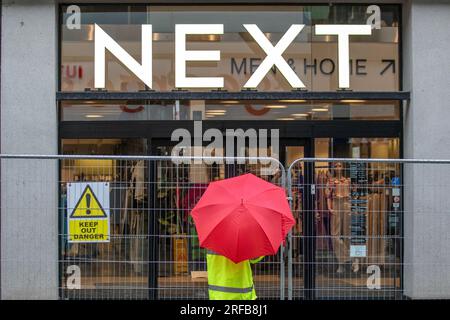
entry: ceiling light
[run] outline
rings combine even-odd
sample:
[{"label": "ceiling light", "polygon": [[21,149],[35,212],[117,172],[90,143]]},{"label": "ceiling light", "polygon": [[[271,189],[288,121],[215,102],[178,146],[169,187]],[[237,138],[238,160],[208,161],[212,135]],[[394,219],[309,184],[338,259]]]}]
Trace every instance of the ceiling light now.
[{"label": "ceiling light", "polygon": [[303,103],[307,101],[305,100],[279,100],[279,102],[290,103]]},{"label": "ceiling light", "polygon": [[268,106],[267,107],[267,108],[272,109],[284,109],[288,107],[284,105],[270,105]]},{"label": "ceiling light", "polygon": [[277,118],[277,120],[287,121],[294,120],[296,119],[292,118],[286,117],[284,118]]},{"label": "ceiling light", "polygon": [[220,101],[220,103],[225,104],[239,104],[240,102],[241,101],[233,100],[222,100],[224,101]]},{"label": "ceiling light", "polygon": [[220,39],[221,38],[217,35],[215,35],[211,34],[207,36],[209,42],[210,41],[219,41]]},{"label": "ceiling light", "polygon": [[297,117],[306,117],[309,115],[306,113],[298,113],[296,114],[292,114],[292,116]]},{"label": "ceiling light", "polygon": [[313,108],[312,111],[317,112],[323,112],[330,111],[326,108]]},{"label": "ceiling light", "polygon": [[105,117],[103,115],[89,114],[90,115],[85,115],[86,118],[101,118]]},{"label": "ceiling light", "polygon": [[346,103],[364,103],[367,101],[365,100],[342,100],[339,102]]},{"label": "ceiling light", "polygon": [[211,110],[206,110],[207,113],[212,112],[218,112],[225,113],[226,111],[227,110],[219,109],[209,109]]},{"label": "ceiling light", "polygon": [[93,41],[94,39],[94,25],[87,25],[87,40],[89,41]]},{"label": "ceiling light", "polygon": [[161,34],[159,33],[153,33],[152,35],[152,39],[153,41],[157,41],[161,40]]}]

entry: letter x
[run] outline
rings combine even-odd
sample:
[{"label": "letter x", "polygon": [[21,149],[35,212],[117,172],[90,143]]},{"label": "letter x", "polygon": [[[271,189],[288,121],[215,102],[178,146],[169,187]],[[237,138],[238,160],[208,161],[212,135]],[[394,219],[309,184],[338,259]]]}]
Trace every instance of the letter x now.
[{"label": "letter x", "polygon": [[293,88],[304,88],[305,86],[282,56],[282,54],[300,32],[301,32],[305,25],[301,24],[293,24],[274,47],[259,28],[254,24],[245,24],[243,25],[267,55],[267,56],[250,78],[244,86],[246,88],[256,88],[274,64]]}]

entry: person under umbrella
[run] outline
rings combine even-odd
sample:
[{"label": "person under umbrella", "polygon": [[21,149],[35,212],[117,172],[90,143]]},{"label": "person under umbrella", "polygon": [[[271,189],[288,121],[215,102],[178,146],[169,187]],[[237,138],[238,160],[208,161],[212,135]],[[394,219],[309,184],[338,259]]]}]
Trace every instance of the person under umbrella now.
[{"label": "person under umbrella", "polygon": [[251,263],[259,262],[267,255],[275,255],[286,236],[295,223],[286,196],[285,190],[252,174],[246,174],[237,177],[214,182],[210,184],[200,200],[191,212],[199,238],[201,247],[208,249],[207,259],[209,296],[211,300],[253,300],[257,298],[253,282]]}]

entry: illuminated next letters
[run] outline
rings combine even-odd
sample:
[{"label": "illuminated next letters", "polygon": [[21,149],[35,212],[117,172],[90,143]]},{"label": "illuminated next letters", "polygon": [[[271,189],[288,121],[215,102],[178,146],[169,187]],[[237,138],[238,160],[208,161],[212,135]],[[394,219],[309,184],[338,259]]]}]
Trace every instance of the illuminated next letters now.
[{"label": "illuminated next letters", "polygon": [[[186,66],[186,61],[220,61],[220,50],[186,50],[186,38],[187,34],[204,35],[222,35],[224,31],[224,24],[175,24],[175,88],[224,88],[224,77],[187,77]],[[148,87],[152,89],[152,25],[147,24],[143,25],[141,38],[142,48],[142,60],[140,64],[100,27],[96,23],[94,39],[95,43],[95,88],[105,88],[106,76],[105,54],[107,50]],[[305,25],[301,24],[295,24],[290,27],[275,46],[271,43],[260,29],[255,24],[243,24],[245,28],[262,50],[266,53],[266,57],[245,84],[243,88],[256,88],[274,65],[293,88],[305,88],[304,84],[282,56],[284,52],[303,29]],[[338,39],[339,88],[345,89],[350,87],[349,45],[349,38],[353,35],[371,35],[372,30],[371,25],[315,25],[315,31],[316,35],[336,35]]]}]

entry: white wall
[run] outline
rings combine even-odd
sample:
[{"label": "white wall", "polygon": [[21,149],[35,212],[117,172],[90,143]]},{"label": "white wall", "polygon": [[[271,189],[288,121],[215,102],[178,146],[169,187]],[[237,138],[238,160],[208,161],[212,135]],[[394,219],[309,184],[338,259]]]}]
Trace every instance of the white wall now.
[{"label": "white wall", "polygon": [[[450,1],[412,1],[404,7],[404,89],[411,91],[411,102],[405,111],[404,148],[406,158],[415,158],[450,159],[450,109],[448,105],[450,98],[450,64],[449,60],[450,44]],[[405,294],[413,298],[450,298],[450,239],[449,234],[450,214],[449,190],[450,186],[450,166],[426,165],[412,165],[406,167],[405,184],[415,186],[407,189],[405,195]]]},{"label": "white wall", "polygon": [[[54,2],[42,0],[18,1],[4,0],[2,5],[1,64],[1,152],[11,154],[21,153],[32,154],[57,154],[57,111],[55,99],[57,66],[57,49],[56,34],[57,30],[56,9]],[[1,299],[56,299],[58,295],[58,263],[57,162],[2,160],[1,179]]]}]

